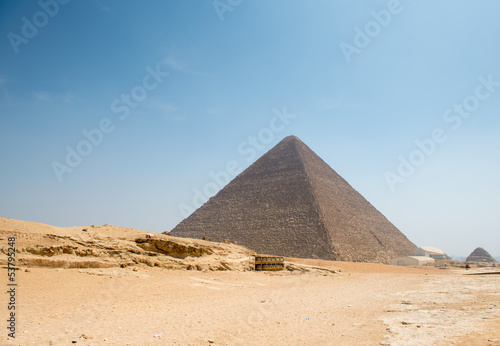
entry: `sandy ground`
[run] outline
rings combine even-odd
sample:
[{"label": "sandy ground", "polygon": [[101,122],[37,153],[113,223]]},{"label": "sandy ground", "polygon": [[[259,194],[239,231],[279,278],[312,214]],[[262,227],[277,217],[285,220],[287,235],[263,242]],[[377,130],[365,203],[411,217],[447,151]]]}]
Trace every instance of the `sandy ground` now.
[{"label": "sandy ground", "polygon": [[[81,345],[287,345],[423,345],[460,343],[464,345],[499,345],[499,314],[500,276],[465,277],[462,273],[442,275],[431,274],[357,273],[329,274],[306,273],[208,272],[173,270],[143,267],[135,271],[131,268],[81,269],[63,269],[31,268],[29,272],[19,271],[18,316],[17,336],[15,340],[6,340],[6,331],[1,335],[2,345],[69,345],[74,341]],[[2,269],[0,285],[6,287],[6,271]],[[5,294],[1,305],[6,306]]]},{"label": "sandy ground", "polygon": [[[500,345],[500,275],[473,276],[464,275],[488,269],[460,270],[425,268],[412,268],[375,264],[288,259],[288,267],[295,270],[270,273],[250,271],[249,251],[239,246],[155,235],[155,242],[143,243],[147,232],[109,225],[98,226],[62,228],[10,219],[0,218],[0,320],[4,321],[0,330],[0,345],[304,345]],[[8,338],[7,324],[8,314],[7,238],[16,236],[17,260],[21,267],[16,273],[16,339]]]}]

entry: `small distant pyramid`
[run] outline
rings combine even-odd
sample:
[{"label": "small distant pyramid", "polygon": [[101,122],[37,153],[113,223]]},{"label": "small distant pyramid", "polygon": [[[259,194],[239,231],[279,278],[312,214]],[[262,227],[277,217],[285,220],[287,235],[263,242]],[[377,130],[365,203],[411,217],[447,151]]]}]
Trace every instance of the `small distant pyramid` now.
[{"label": "small distant pyramid", "polygon": [[480,262],[497,263],[497,262],[494,257],[491,256],[486,250],[481,247],[478,247],[467,257],[466,262]]},{"label": "small distant pyramid", "polygon": [[387,263],[394,257],[414,254],[417,247],[327,164],[299,139],[294,136],[288,136],[255,162],[191,215],[178,224],[170,233],[175,236],[195,238],[209,237],[214,241],[231,240],[260,253],[292,257],[363,262],[378,262]]}]

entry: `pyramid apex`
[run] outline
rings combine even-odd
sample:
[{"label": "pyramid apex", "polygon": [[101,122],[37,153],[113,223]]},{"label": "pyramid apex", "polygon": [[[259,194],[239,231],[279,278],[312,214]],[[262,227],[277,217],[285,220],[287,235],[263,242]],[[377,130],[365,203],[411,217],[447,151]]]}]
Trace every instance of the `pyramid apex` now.
[{"label": "pyramid apex", "polygon": [[295,141],[302,142],[297,136],[293,135],[289,135],[289,136],[284,137],[282,141],[282,142],[287,141]]}]

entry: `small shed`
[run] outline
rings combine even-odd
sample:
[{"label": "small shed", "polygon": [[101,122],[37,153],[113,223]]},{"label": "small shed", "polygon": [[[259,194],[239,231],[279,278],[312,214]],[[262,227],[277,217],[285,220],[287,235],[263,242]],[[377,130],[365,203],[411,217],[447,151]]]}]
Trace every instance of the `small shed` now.
[{"label": "small shed", "polygon": [[433,258],[425,256],[406,256],[402,257],[398,257],[391,260],[391,264],[393,265],[404,266],[433,266],[435,262]]}]

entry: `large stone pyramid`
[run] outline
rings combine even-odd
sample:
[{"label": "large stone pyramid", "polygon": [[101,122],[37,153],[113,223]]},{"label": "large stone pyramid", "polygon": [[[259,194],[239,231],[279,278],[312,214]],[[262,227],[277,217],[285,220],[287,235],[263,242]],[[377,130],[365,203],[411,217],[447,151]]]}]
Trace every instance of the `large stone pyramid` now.
[{"label": "large stone pyramid", "polygon": [[467,257],[466,262],[480,262],[497,263],[497,262],[494,257],[491,256],[486,250],[481,247],[478,247]]},{"label": "large stone pyramid", "polygon": [[413,254],[416,246],[340,176],[296,136],[288,136],[249,167],[191,215],[178,224],[170,233],[175,236],[195,238],[209,237],[214,241],[221,241],[225,239],[236,242],[260,253],[294,257],[350,261],[377,262],[387,262],[394,257]]}]

